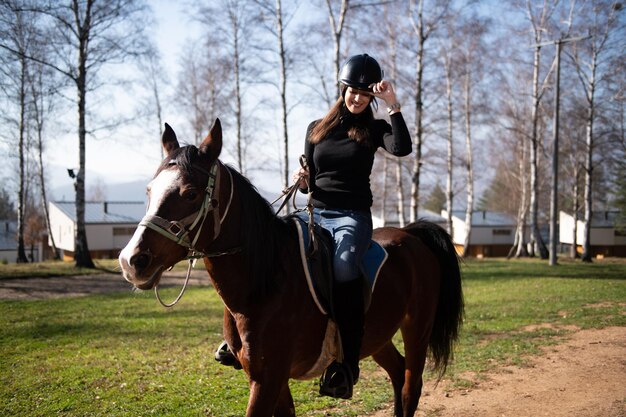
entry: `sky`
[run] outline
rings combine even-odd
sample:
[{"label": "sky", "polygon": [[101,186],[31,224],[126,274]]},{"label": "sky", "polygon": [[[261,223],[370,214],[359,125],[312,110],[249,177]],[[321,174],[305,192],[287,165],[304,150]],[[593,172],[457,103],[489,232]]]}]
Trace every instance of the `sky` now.
[{"label": "sky", "polygon": [[[160,139],[154,125],[154,137],[146,137],[145,128],[141,131],[136,127],[132,126],[110,132],[97,132],[96,137],[88,136],[86,146],[86,191],[88,200],[91,188],[98,187],[103,188],[107,199],[115,199],[116,191],[120,184],[132,182],[147,183],[154,173],[161,159],[161,150]],[[197,24],[189,20],[188,11],[182,3],[168,0],[150,0],[156,21],[157,28],[151,28],[170,82],[174,84],[177,77],[179,56],[185,42],[196,37],[201,32]],[[73,181],[67,174],[67,168],[78,168],[78,139],[76,133],[59,135],[46,150],[46,155],[49,184],[54,199],[73,200]],[[256,172],[250,175],[250,179],[257,188],[279,195],[282,189],[281,174],[277,172]],[[182,127],[187,125],[175,111],[174,106],[165,104],[163,118],[178,134],[180,142],[191,142],[181,135]],[[132,92],[109,98],[115,101],[115,110],[128,108],[128,112],[139,103],[137,98]],[[75,124],[74,108],[70,107],[66,116],[70,125]],[[224,163],[234,163],[224,152],[221,158]],[[97,112],[105,112],[107,107],[101,105],[97,107]],[[294,153],[291,164],[295,164],[298,155]],[[143,200],[143,193],[135,200]],[[300,148],[292,150],[296,153],[300,153]],[[303,133],[306,126],[302,126]]]},{"label": "sky", "polygon": [[[153,137],[146,137],[145,132],[139,132],[137,127],[129,126],[128,128],[116,129],[110,133],[106,132],[98,132],[94,137],[88,136],[86,146],[86,163],[87,167],[86,186],[88,195],[90,187],[103,186],[107,194],[115,194],[116,184],[140,181],[147,183],[154,173],[161,159],[161,150],[160,139],[157,132]],[[179,51],[186,40],[194,36],[197,30],[183,13],[185,7],[179,2],[164,0],[150,0],[157,26],[153,31],[156,43],[162,56],[172,58],[163,60],[169,80],[175,80],[178,69],[177,65]],[[49,184],[54,193],[53,198],[73,200],[73,184],[67,173],[67,168],[78,168],[78,139],[76,133],[60,134],[46,150]],[[130,112],[133,106],[137,107],[138,103],[132,93],[118,94],[110,98],[115,104],[115,110],[126,109]],[[182,125],[179,115],[166,113],[170,108],[165,108],[164,120],[173,126]],[[66,116],[72,124],[74,117],[73,107],[70,107]],[[104,112],[107,106],[100,103],[96,110]],[[137,200],[144,199],[142,194]]]}]

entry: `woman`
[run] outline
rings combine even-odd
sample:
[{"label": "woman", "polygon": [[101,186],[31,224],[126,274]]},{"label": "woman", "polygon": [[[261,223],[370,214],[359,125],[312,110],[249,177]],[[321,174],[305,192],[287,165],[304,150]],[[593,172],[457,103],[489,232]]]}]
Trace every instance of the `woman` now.
[{"label": "woman", "polygon": [[[379,147],[396,156],[406,156],[412,152],[411,139],[392,85],[389,81],[383,80],[383,73],[377,61],[366,54],[352,56],[343,66],[339,75],[341,96],[326,115],[320,120],[312,122],[307,129],[305,144],[305,155],[309,167],[297,170],[293,175],[301,190],[306,192],[306,184],[310,189],[315,221],[330,232],[335,241],[334,268],[333,310],[340,333],[344,358],[342,363],[334,363],[325,371],[320,384],[320,394],[339,398],[351,398],[354,384],[359,376],[358,363],[364,324],[363,280],[360,268],[362,258],[370,243],[372,232],[371,206],[373,201],[370,183],[370,176],[376,151]],[[391,123],[375,119],[373,108],[377,108],[376,97],[386,102]]]}]

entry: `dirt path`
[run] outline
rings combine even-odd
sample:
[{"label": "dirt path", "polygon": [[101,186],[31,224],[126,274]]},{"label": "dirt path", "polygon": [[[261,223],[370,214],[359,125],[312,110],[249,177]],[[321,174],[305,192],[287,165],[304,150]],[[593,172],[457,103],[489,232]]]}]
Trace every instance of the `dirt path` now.
[{"label": "dirt path", "polygon": [[[496,372],[471,378],[477,383],[472,389],[452,389],[444,379],[435,389],[431,383],[425,386],[417,417],[535,417],[539,416],[560,417],[626,417],[626,327],[611,327],[599,330],[594,329],[575,331],[562,344],[545,348],[546,354],[533,359],[530,367],[508,367],[500,369]],[[391,407],[369,417],[391,417],[393,413]]]},{"label": "dirt path", "polygon": [[[429,382],[424,388],[417,417],[534,417],[538,416],[561,417],[626,417],[626,327],[612,327],[598,330],[594,329],[575,331],[559,345],[546,348],[545,355],[534,358],[529,367],[508,367],[480,376],[465,376],[476,383],[471,389],[453,389],[445,379],[436,388]],[[0,300],[20,300],[54,298],[88,295],[98,293],[131,291],[131,286],[118,273],[92,276],[17,279],[0,279]],[[164,286],[182,284],[185,275],[181,273],[169,273],[163,282]],[[195,285],[208,285],[208,277],[205,271],[193,271],[191,282]],[[368,417],[391,417],[393,413],[391,406]]]}]

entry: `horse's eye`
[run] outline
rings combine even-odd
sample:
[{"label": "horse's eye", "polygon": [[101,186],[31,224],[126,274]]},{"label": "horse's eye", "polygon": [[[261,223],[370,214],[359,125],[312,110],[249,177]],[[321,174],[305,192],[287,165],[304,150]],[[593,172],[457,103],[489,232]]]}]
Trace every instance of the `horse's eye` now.
[{"label": "horse's eye", "polygon": [[196,199],[198,195],[196,191],[188,191],[184,193],[183,197],[188,200],[191,201],[195,200]]}]

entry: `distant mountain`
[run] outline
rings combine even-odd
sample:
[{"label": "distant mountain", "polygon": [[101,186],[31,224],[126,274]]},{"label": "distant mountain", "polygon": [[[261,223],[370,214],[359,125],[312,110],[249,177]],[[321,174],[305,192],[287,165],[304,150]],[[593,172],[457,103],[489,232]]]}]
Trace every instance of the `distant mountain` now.
[{"label": "distant mountain", "polygon": [[[103,184],[101,186],[106,200],[111,201],[146,201],[146,187],[150,180],[147,178],[144,180],[138,180],[130,182]],[[70,184],[52,189],[50,199],[58,201],[75,201],[75,191],[73,185]],[[88,186],[86,196],[89,201],[90,198],[90,190]]]},{"label": "distant mountain", "polygon": [[[106,201],[146,201],[146,187],[150,180],[149,178],[144,180],[138,180],[130,182],[102,184]],[[55,201],[74,201],[75,197],[75,191],[71,184],[66,186],[56,187],[51,190],[50,200]],[[264,189],[258,188],[259,193],[267,200],[271,202],[281,195],[280,190],[268,191]],[[306,203],[306,195],[298,192],[297,201],[298,207],[303,207]],[[87,199],[90,200],[90,192],[88,186],[87,195]],[[280,201],[274,206],[278,207]]]}]

